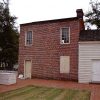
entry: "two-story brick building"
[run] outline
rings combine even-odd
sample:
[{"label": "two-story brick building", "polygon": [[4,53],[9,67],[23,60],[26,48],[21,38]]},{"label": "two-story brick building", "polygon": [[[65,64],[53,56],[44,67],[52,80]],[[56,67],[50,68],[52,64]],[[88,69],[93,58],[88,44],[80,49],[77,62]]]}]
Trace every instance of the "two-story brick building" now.
[{"label": "two-story brick building", "polygon": [[78,80],[78,46],[79,34],[81,30],[84,30],[83,13],[82,9],[79,9],[75,12],[77,12],[77,16],[76,17],[60,19],[51,20],[35,22],[22,24],[20,26],[20,30],[19,49],[19,73],[23,73],[25,78],[33,78],[35,77],[40,78],[55,79],[74,80]]}]

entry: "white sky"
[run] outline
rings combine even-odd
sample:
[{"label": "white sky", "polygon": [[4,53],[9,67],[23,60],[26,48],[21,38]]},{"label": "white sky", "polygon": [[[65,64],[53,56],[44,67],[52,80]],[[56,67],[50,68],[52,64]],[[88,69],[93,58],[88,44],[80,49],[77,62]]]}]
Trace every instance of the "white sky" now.
[{"label": "white sky", "polygon": [[88,11],[89,5],[90,0],[10,0],[10,10],[11,14],[16,16],[18,18],[17,21],[18,25],[22,23],[32,22],[37,21],[45,20],[56,19],[62,18],[75,17],[76,15],[76,9],[83,9],[84,12]]}]

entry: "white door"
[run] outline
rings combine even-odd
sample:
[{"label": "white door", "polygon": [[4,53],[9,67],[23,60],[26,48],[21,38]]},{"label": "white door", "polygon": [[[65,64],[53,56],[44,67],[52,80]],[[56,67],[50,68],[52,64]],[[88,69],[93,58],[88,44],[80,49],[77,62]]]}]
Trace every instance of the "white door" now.
[{"label": "white door", "polygon": [[100,82],[100,60],[94,60],[93,63],[93,68],[92,81],[95,82]]},{"label": "white door", "polygon": [[25,63],[24,74],[25,78],[31,78],[31,68],[32,64],[31,60],[26,60]]}]

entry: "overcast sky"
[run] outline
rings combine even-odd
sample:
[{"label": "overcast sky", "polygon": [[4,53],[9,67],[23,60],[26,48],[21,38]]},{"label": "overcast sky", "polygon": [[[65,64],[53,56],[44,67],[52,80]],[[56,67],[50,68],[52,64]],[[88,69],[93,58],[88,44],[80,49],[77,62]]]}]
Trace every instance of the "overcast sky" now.
[{"label": "overcast sky", "polygon": [[76,15],[76,9],[83,9],[84,12],[88,11],[89,7],[89,4],[90,0],[10,0],[10,10],[11,14],[16,16],[18,18],[17,21],[18,25],[22,23],[32,22],[37,21],[45,20],[56,19],[62,18],[75,17]]}]

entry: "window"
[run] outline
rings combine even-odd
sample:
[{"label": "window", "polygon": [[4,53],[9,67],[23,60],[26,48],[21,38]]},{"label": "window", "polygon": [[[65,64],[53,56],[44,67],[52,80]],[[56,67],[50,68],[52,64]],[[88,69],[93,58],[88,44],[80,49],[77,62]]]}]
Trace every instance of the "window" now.
[{"label": "window", "polygon": [[32,31],[28,31],[26,34],[26,45],[32,45]]},{"label": "window", "polygon": [[70,71],[70,56],[60,56],[60,73],[69,73]]},{"label": "window", "polygon": [[69,43],[69,28],[61,28],[61,43],[64,44]]}]

